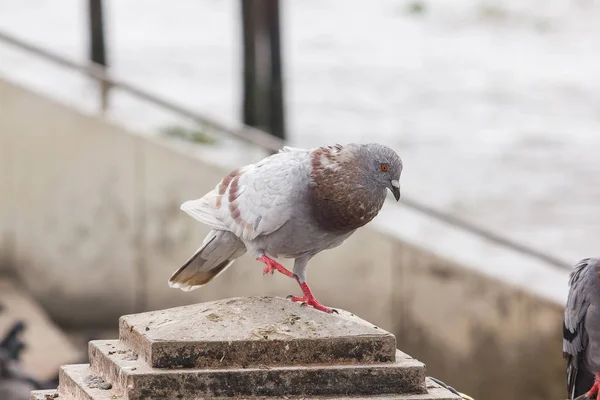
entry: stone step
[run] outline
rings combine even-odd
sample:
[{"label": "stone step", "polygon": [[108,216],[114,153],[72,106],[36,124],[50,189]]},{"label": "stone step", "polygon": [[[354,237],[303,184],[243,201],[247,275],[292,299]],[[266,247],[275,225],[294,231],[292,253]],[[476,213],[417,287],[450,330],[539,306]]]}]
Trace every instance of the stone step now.
[{"label": "stone step", "polygon": [[[377,400],[463,400],[460,396],[454,394],[447,389],[442,387],[427,377],[426,382],[427,394],[408,394],[402,395],[380,396],[376,397]],[[346,400],[375,400],[374,397],[355,397],[353,396],[344,398]],[[338,398],[332,399],[328,398],[327,400],[341,400],[342,398]]]},{"label": "stone step", "polygon": [[90,373],[96,376],[101,376],[108,382],[112,383],[114,387],[122,391],[129,386],[131,377],[128,371],[135,372],[142,362],[147,369],[151,369],[144,361],[139,359],[138,354],[125,344],[118,340],[96,340],[89,342],[89,349]]},{"label": "stone step", "polygon": [[143,359],[154,368],[198,368],[211,369],[270,366],[283,366],[321,364],[389,363],[395,361],[396,349],[396,339],[392,334],[343,310],[339,310],[340,314],[327,314],[278,297],[251,297],[247,298],[234,298],[120,317],[119,321],[120,339],[132,348]]},{"label": "stone step", "polygon": [[424,364],[397,350],[395,362],[374,364],[289,366],[279,367],[212,369],[183,369],[169,370],[152,368],[141,359],[136,359],[136,355],[125,343],[118,341],[92,341],[90,345],[90,374],[102,376],[107,381],[112,383],[117,393],[126,391],[128,400],[176,398],[229,397],[240,396],[244,397],[261,396],[271,397],[284,396],[339,396],[348,394],[359,395],[408,394],[426,394]]},{"label": "stone step", "polygon": [[[102,379],[98,380],[98,376],[92,374],[88,364],[78,364],[62,366],[59,373],[59,386],[58,388],[59,400],[128,400],[127,396],[121,391],[120,393],[114,388],[112,388],[112,384]],[[110,385],[109,387],[99,387],[100,381]]]},{"label": "stone step", "polygon": [[[427,379],[426,382],[428,394],[420,394],[398,395],[370,397],[329,397],[325,400],[461,400],[458,396],[454,395],[447,390],[441,387],[431,380]],[[62,396],[59,395],[57,390],[41,390],[39,391],[33,391],[31,394],[30,400],[72,400],[73,398]],[[301,397],[305,400],[317,400],[320,398],[312,397]],[[293,398],[286,396],[284,399],[293,400]]]},{"label": "stone step", "polygon": [[55,400],[53,399],[60,400],[70,400],[63,397],[59,397],[58,392],[55,388],[51,390],[40,390],[32,391],[30,394],[30,400]]}]

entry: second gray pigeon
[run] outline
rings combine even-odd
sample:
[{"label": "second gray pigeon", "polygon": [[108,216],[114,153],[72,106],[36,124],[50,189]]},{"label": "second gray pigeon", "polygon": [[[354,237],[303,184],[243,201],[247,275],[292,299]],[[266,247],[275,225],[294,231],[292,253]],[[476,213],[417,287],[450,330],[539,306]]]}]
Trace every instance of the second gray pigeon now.
[{"label": "second gray pigeon", "polygon": [[[293,301],[300,302],[326,312],[336,311],[317,302],[306,281],[306,271],[309,260],[321,251],[339,246],[359,228],[371,221],[382,209],[388,188],[398,202],[400,195],[399,181],[403,166],[400,157],[390,148],[379,143],[326,146],[310,149],[284,147],[281,151],[258,162],[236,169],[220,181],[214,189],[199,199],[185,202],[180,208],[194,218],[212,228],[197,251],[169,280],[169,286],[187,291],[203,286],[221,273],[246,252],[266,265],[265,274],[277,271],[297,280],[303,293],[302,297],[290,296]],[[273,259],[280,257],[295,259],[293,271],[288,270]]]},{"label": "second gray pigeon", "polygon": [[600,258],[587,258],[578,262],[570,275],[569,284],[570,288],[564,314],[563,335],[563,354],[567,362],[567,387],[569,400],[573,400],[583,394],[589,399],[595,398],[600,400],[600,263]]}]

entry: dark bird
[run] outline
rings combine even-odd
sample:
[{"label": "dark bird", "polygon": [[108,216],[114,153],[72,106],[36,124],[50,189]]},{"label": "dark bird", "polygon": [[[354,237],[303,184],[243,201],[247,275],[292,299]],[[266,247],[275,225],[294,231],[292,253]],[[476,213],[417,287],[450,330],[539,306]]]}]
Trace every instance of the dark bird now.
[{"label": "dark bird", "polygon": [[570,288],[564,315],[563,332],[563,355],[567,362],[567,387],[569,400],[573,400],[579,396],[586,395],[586,398],[600,400],[600,258],[586,258],[576,264],[570,276],[569,283]]}]

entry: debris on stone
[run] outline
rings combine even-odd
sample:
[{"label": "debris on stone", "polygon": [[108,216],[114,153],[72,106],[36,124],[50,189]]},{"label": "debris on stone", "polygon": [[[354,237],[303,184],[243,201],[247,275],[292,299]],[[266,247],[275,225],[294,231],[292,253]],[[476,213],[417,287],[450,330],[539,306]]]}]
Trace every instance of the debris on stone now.
[{"label": "debris on stone", "polygon": [[136,361],[138,359],[138,355],[136,353],[130,352],[132,353],[126,354],[123,358],[123,360],[128,361]]},{"label": "debris on stone", "polygon": [[286,324],[294,325],[296,322],[297,321],[301,319],[298,315],[294,314],[290,314],[283,323]]},{"label": "debris on stone", "polygon": [[259,327],[253,330],[251,333],[253,336],[268,340],[270,335],[277,333],[277,327],[274,325],[268,325],[263,327]]},{"label": "debris on stone", "polygon": [[222,319],[217,314],[213,313],[209,314],[206,317],[209,321],[216,322],[220,321]]},{"label": "debris on stone", "polygon": [[102,377],[89,375],[84,380],[84,384],[88,386],[90,388],[96,388],[104,390],[109,390],[112,388],[112,384],[105,381]]}]

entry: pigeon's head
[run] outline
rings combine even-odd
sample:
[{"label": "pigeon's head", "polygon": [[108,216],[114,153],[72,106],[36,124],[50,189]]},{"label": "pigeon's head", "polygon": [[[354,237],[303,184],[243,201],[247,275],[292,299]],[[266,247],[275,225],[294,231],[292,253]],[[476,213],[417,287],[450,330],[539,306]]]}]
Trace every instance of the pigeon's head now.
[{"label": "pigeon's head", "polygon": [[366,153],[366,157],[368,174],[368,179],[377,184],[390,190],[393,194],[397,202],[400,197],[400,186],[399,181],[403,166],[400,158],[396,152],[389,147],[375,143],[365,145],[364,149]]}]

